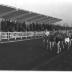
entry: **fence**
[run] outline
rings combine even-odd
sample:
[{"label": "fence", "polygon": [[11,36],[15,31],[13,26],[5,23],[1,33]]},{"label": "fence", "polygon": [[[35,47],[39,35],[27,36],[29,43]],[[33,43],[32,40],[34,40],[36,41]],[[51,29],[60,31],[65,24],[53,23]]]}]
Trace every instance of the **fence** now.
[{"label": "fence", "polygon": [[41,37],[45,34],[44,33],[43,31],[39,32],[34,32],[28,31],[30,32],[0,32],[0,41],[4,40],[5,39],[10,40],[11,39],[15,39],[16,40],[18,38],[22,39],[23,38],[34,37],[32,38]]}]

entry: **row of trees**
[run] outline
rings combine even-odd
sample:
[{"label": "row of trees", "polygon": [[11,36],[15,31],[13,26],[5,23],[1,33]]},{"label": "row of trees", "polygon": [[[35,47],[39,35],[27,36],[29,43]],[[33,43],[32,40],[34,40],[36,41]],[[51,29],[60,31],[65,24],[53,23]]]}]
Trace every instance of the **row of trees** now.
[{"label": "row of trees", "polygon": [[52,31],[53,29],[57,30],[61,29],[62,30],[68,29],[72,29],[72,27],[67,27],[59,26],[50,24],[46,24],[32,23],[27,25],[24,21],[24,23],[12,22],[11,22],[8,20],[9,21],[5,20],[3,21],[1,21],[1,30],[5,32],[6,32],[10,31],[8,32],[19,31],[17,32],[24,31],[44,31],[46,29]]}]

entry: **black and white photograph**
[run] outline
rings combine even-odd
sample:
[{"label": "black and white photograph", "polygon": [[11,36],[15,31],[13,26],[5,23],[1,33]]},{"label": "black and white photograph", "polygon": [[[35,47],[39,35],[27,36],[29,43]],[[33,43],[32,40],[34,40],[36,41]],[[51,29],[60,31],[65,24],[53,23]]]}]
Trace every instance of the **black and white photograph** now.
[{"label": "black and white photograph", "polygon": [[72,71],[72,0],[0,0],[0,71],[4,70],[5,71]]}]

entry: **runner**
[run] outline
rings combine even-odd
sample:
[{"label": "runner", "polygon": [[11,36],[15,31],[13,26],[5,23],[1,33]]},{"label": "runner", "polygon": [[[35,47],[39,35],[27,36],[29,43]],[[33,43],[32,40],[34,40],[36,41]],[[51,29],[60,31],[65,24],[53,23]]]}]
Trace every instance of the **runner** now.
[{"label": "runner", "polygon": [[64,37],[62,33],[58,33],[58,31],[55,37],[55,39],[57,47],[57,54],[61,53],[63,49],[63,47],[61,45],[62,41],[63,43]]},{"label": "runner", "polygon": [[55,45],[54,34],[53,33],[49,35],[49,47],[50,53],[51,55],[55,55]]},{"label": "runner", "polygon": [[44,48],[47,49],[48,49],[48,37],[50,34],[50,32],[46,30],[45,33],[43,40],[44,44]]},{"label": "runner", "polygon": [[65,39],[66,50],[69,49],[70,45],[71,45],[69,36],[66,36]]}]

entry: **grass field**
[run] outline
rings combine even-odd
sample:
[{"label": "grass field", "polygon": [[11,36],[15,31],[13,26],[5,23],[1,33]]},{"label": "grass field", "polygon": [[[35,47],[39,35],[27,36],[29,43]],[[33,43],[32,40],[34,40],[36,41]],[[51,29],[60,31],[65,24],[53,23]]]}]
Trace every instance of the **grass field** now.
[{"label": "grass field", "polygon": [[44,47],[43,42],[41,38],[40,39],[36,39],[28,40],[13,42],[3,43],[0,44],[0,70],[72,70],[72,49],[70,48],[71,49],[62,53],[62,54],[51,57],[48,51],[44,49],[45,45]]},{"label": "grass field", "polygon": [[38,70],[42,70],[45,71],[43,70],[48,71],[72,71],[72,45],[71,48],[63,53],[53,58],[46,62],[47,63],[37,68],[34,68]]},{"label": "grass field", "polygon": [[14,42],[10,43],[0,44],[0,69],[4,69],[7,70],[5,69],[18,70],[30,70],[36,66],[40,65],[41,64],[46,60],[50,58],[48,57],[49,55],[47,51],[43,49],[43,44],[42,39],[34,39],[36,40],[32,39],[34,40],[27,40],[18,42]]}]

